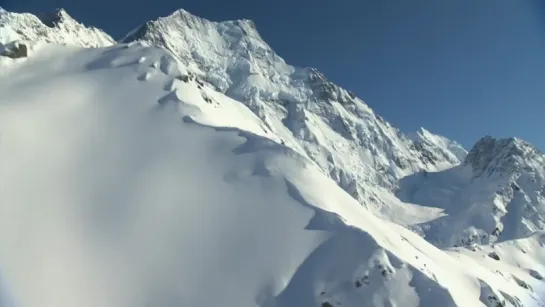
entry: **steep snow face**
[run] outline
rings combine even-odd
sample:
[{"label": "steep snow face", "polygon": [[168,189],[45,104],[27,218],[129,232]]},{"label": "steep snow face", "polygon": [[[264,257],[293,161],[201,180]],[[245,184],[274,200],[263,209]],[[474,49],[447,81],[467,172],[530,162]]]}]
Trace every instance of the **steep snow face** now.
[{"label": "steep snow face", "polygon": [[0,44],[6,44],[17,40],[36,41],[42,41],[59,44],[67,44],[88,47],[112,46],[115,42],[111,37],[99,29],[92,27],[86,27],[76,21],[71,17],[64,10],[60,9],[50,13],[45,14],[39,17],[28,13],[16,13],[4,11],[0,11]]},{"label": "steep snow face", "polygon": [[249,306],[307,307],[318,306],[482,306],[489,295],[482,296],[484,290],[526,302],[533,297],[484,267],[479,271],[439,250],[406,229],[378,219],[319,171],[315,164],[293,150],[270,139],[268,127],[246,107],[194,79],[182,76],[176,62],[163,50],[138,45],[93,49],[37,44],[28,58],[12,59],[0,56],[0,129],[2,133],[0,171],[8,176],[0,176],[0,269],[4,296],[20,307],[105,306]]},{"label": "steep snow face", "polygon": [[448,139],[445,137],[438,135],[432,133],[421,127],[417,132],[407,134],[407,136],[418,144],[417,146],[427,147],[427,151],[435,152],[437,156],[442,157],[446,160],[453,164],[461,164],[465,159],[467,155],[467,150],[464,149],[463,146],[456,142]]},{"label": "steep snow face", "polygon": [[380,215],[404,224],[415,222],[397,218],[398,208],[384,198],[396,185],[399,178],[421,170],[436,171],[457,165],[459,160],[446,152],[412,141],[376,114],[362,101],[353,94],[328,81],[324,75],[312,68],[299,68],[287,64],[262,40],[253,23],[248,20],[213,22],[194,16],[182,9],[167,17],[148,22],[128,34],[121,42],[141,41],[145,44],[161,46],[170,51],[187,69],[187,74],[195,76],[228,96],[245,104],[288,146],[311,159],[346,191]]},{"label": "steep snow face", "polygon": [[398,193],[400,199],[408,202],[445,209],[446,216],[425,225],[428,240],[442,246],[482,244],[520,238],[545,227],[545,155],[533,146],[519,139],[497,139],[487,136],[478,141],[468,154],[463,165],[438,173],[421,173],[402,179]]}]

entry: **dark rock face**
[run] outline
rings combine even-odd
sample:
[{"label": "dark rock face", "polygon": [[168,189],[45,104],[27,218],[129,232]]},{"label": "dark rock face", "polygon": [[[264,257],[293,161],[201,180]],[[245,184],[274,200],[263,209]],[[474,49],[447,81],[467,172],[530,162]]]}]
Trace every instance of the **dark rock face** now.
[{"label": "dark rock face", "polygon": [[25,44],[19,43],[17,43],[7,47],[2,51],[0,51],[0,56],[5,56],[14,59],[19,58],[28,57],[28,48]]},{"label": "dark rock face", "polygon": [[497,254],[496,252],[492,252],[488,254],[489,257],[498,261],[500,260],[500,258]]}]

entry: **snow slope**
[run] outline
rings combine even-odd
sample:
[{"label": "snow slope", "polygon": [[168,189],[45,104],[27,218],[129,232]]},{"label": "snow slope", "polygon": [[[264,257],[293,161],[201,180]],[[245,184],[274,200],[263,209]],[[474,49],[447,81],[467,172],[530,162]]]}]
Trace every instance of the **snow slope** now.
[{"label": "snow slope", "polygon": [[422,205],[444,209],[446,216],[425,225],[426,239],[440,246],[484,244],[524,237],[545,227],[545,155],[533,146],[517,138],[497,139],[487,136],[478,141],[469,153],[462,165],[442,172],[434,173],[420,173],[402,179],[397,194],[401,200]]},{"label": "snow slope", "polygon": [[112,46],[115,42],[111,37],[99,29],[92,27],[86,27],[69,16],[65,10],[61,9],[40,16],[36,16],[28,13],[16,13],[10,12],[0,9],[0,44],[5,44],[19,40],[38,41],[36,40],[60,44],[67,44],[88,47]]},{"label": "snow slope", "polygon": [[518,298],[506,293],[502,294],[486,286],[481,287],[481,299],[488,306],[535,306],[540,307],[545,306],[543,302],[543,297],[545,289],[543,282],[543,273],[545,270],[545,255],[544,251],[545,245],[545,238],[543,232],[537,232],[530,235],[519,239],[506,241],[492,246],[478,246],[473,250],[461,247],[449,249],[447,252],[458,261],[466,264],[466,267],[471,268],[475,273],[483,275],[490,274],[492,278],[496,278],[511,284],[513,289],[518,288],[528,296],[527,300],[523,301]]},{"label": "snow slope", "polygon": [[[457,165],[461,161],[446,144],[436,142],[430,145],[414,142],[371,110],[366,104],[352,93],[332,83],[316,69],[295,67],[287,64],[262,39],[252,21],[246,20],[214,22],[195,16],[183,10],[179,10],[168,16],[147,22],[119,41],[127,43],[136,41],[168,49],[186,69],[185,73],[195,77],[228,96],[247,105],[283,143],[312,160],[342,188],[378,215],[404,225],[408,225],[438,217],[436,211],[416,206],[405,205],[392,197],[391,191],[396,188],[398,179],[422,170],[437,171]],[[417,217],[393,212],[414,211]]]},{"label": "snow slope", "polygon": [[4,297],[16,306],[117,306],[279,306],[496,306],[495,301],[506,301],[505,306],[529,306],[544,296],[536,273],[519,271],[507,262],[503,269],[504,274],[515,272],[541,296],[531,292],[485,266],[470,255],[460,260],[450,252],[443,252],[406,229],[377,218],[329,179],[311,160],[271,138],[270,128],[245,106],[180,73],[183,69],[165,51],[136,44],[93,49],[38,43],[29,58],[12,59],[0,56],[0,170],[5,176],[0,176],[0,268]]},{"label": "snow slope", "polygon": [[[329,81],[315,69],[289,66],[261,39],[251,20],[210,22],[180,10],[167,17],[145,23],[122,40],[131,44],[91,49],[80,48],[109,46],[116,43],[99,29],[83,27],[62,10],[39,17],[0,11],[0,44],[23,39],[30,52],[28,58],[11,59],[0,55],[0,170],[5,174],[0,180],[0,306],[304,306],[544,306],[543,202],[545,155],[522,140],[482,138],[468,154],[459,144],[422,129],[406,136],[374,113],[363,101]],[[390,220],[416,231],[432,244]]]}]

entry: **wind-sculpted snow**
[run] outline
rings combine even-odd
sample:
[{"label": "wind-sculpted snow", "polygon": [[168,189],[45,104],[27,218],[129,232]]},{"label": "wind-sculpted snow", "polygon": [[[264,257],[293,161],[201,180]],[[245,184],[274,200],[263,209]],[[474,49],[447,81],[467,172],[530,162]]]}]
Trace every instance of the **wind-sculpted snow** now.
[{"label": "wind-sculpted snow", "polygon": [[[319,170],[315,163],[278,140],[267,125],[249,109],[194,78],[182,75],[184,70],[165,51],[136,44],[99,49],[84,49],[38,44],[29,58],[12,59],[0,57],[0,162],[0,187],[0,269],[3,290],[19,307],[46,306],[132,306],[300,306],[483,306],[491,293],[525,303],[535,298],[513,280],[500,279],[491,270],[468,257],[461,260],[440,250],[408,230],[375,217]],[[518,279],[537,289],[542,268],[534,266]],[[511,266],[506,265],[504,272],[512,272]]]}]

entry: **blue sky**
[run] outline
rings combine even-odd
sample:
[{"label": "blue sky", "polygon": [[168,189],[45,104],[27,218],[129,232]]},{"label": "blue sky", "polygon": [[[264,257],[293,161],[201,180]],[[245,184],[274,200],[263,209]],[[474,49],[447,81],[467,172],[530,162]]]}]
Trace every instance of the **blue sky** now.
[{"label": "blue sky", "polygon": [[0,0],[0,5],[11,11],[43,12],[62,6],[75,18],[84,23],[94,25],[118,37],[146,20],[166,15],[178,8],[183,8],[199,16],[214,20],[221,20],[245,18],[252,19],[265,40],[290,64],[317,67],[335,82],[356,93],[378,113],[403,131],[412,131],[422,126],[433,132],[444,135],[469,147],[480,137],[486,134],[498,137],[518,136],[545,150],[545,1],[537,0],[339,0],[281,0],[277,1],[267,0],[156,0],[152,1],[114,0]]}]

